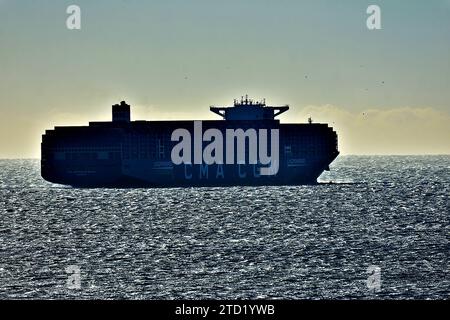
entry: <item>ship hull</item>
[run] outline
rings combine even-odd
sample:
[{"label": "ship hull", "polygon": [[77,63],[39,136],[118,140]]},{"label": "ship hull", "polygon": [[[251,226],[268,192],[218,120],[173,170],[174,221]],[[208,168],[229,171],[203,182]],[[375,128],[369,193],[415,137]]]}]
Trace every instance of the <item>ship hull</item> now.
[{"label": "ship hull", "polygon": [[105,187],[109,188],[158,187],[217,187],[238,186],[291,185],[316,184],[318,178],[327,168],[338,154],[322,160],[295,166],[282,162],[278,174],[271,176],[261,176],[259,165],[188,165],[183,164],[176,166],[169,162],[139,161],[129,161],[110,163],[104,162],[100,163],[93,161],[89,163],[71,162],[66,161],[42,162],[42,177],[50,182],[78,187]]}]

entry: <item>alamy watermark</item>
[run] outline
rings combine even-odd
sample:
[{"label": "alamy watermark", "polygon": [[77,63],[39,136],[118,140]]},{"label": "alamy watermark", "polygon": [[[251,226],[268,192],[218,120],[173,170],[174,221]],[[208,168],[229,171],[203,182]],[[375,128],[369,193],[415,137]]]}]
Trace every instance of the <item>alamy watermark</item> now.
[{"label": "alamy watermark", "polygon": [[69,274],[67,280],[66,284],[68,289],[81,289],[81,271],[79,266],[75,265],[71,265],[67,267],[66,267],[65,271]]},{"label": "alamy watermark", "polygon": [[370,15],[367,19],[366,21],[366,25],[369,30],[379,30],[382,28],[381,25],[381,8],[377,5],[371,5],[367,8],[366,13]]},{"label": "alamy watermark", "polygon": [[[252,128],[246,130],[240,129],[225,129],[225,138],[219,129],[211,128],[203,132],[202,127],[202,121],[194,121],[194,138],[187,129],[179,128],[173,131],[171,137],[171,141],[179,142],[172,148],[171,155],[171,159],[174,165],[187,164],[216,164],[220,165],[225,164],[235,164],[235,158],[237,164],[260,164],[267,167],[260,167],[260,175],[277,175],[279,168],[279,129],[261,129],[257,130]],[[268,131],[270,131],[270,156],[268,146]],[[203,142],[211,142],[206,146],[203,150]],[[246,139],[248,142],[248,152],[246,152]],[[248,163],[245,162],[248,154]]]},{"label": "alamy watermark", "polygon": [[81,28],[81,8],[77,5],[71,5],[67,7],[66,12],[69,15],[66,20],[66,25],[67,29],[72,30],[80,30]]},{"label": "alamy watermark", "polygon": [[[66,25],[67,29],[72,30],[81,30],[81,9],[79,5],[72,4],[67,7],[66,12],[69,15],[66,20]],[[369,30],[378,30],[382,29],[381,24],[381,9],[379,5],[372,4],[367,7],[366,12],[369,16],[366,21],[366,25]]]},{"label": "alamy watermark", "polygon": [[366,284],[367,284],[367,287],[370,291],[377,292],[381,291],[381,270],[380,266],[372,265],[367,268],[367,270],[368,276]]}]

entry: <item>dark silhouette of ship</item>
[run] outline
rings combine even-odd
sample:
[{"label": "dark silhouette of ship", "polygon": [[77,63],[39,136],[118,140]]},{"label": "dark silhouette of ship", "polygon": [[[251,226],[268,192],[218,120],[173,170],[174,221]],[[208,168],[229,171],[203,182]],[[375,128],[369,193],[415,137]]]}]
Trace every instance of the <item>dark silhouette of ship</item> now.
[{"label": "dark silhouette of ship", "polygon": [[[225,134],[226,129],[259,130],[264,129],[268,130],[279,129],[279,167],[274,175],[261,175],[261,168],[265,166],[259,162],[255,163],[186,163],[176,164],[172,161],[171,152],[177,141],[172,141],[172,133],[177,129],[182,128],[194,135],[195,121],[130,121],[130,106],[124,102],[112,106],[112,122],[90,122],[88,126],[75,126],[56,127],[52,130],[47,130],[42,137],[41,150],[41,174],[44,179],[51,182],[79,187],[170,187],[254,185],[296,185],[317,183],[317,179],[324,170],[329,170],[329,165],[339,154],[336,132],[326,124],[308,122],[303,124],[281,123],[275,117],[288,110],[289,106],[266,106],[265,101],[253,101],[246,96],[234,101],[233,106],[227,107],[211,106],[210,110],[223,118],[222,120],[206,120],[201,122],[203,131],[213,128]],[[245,139],[245,158],[249,157],[251,139]],[[202,149],[210,142],[202,142]],[[267,152],[272,152],[270,145]]]}]

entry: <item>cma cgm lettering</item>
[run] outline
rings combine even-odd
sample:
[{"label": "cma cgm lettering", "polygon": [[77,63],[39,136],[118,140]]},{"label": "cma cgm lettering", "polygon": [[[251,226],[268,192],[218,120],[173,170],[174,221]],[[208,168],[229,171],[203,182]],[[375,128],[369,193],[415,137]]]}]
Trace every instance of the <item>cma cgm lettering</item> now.
[{"label": "cma cgm lettering", "polygon": [[67,126],[46,130],[41,142],[41,175],[47,181],[79,187],[149,187],[263,185],[286,185],[315,184],[319,176],[339,154],[337,135],[334,129],[323,123],[281,123],[276,117],[289,109],[289,106],[267,106],[264,101],[259,102],[243,97],[231,106],[211,106],[210,110],[223,119],[219,120],[187,121],[131,121],[130,106],[124,102],[112,106],[112,121],[91,122],[86,126]]},{"label": "cma cgm lettering", "polygon": [[236,176],[240,179],[246,179],[250,177],[255,178],[261,178],[261,169],[260,165],[256,164],[249,165],[239,164],[235,166],[230,166],[227,172],[224,164],[214,164],[210,165],[206,164],[195,165],[191,164],[184,164],[184,179],[189,180],[196,179],[197,176],[199,180],[200,179],[225,179],[227,174],[228,176],[231,168],[232,171],[232,175]]}]

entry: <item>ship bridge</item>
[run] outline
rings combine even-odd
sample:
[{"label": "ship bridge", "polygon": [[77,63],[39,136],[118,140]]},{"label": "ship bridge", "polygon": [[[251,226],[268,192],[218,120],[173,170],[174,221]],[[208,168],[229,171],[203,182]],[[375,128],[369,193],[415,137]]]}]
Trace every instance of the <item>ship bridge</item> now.
[{"label": "ship bridge", "polygon": [[217,114],[226,120],[274,120],[276,116],[277,116],[285,112],[289,109],[289,105],[279,106],[267,106],[264,99],[260,101],[255,101],[251,99],[250,100],[246,94],[245,99],[243,95],[240,100],[236,99],[235,98],[233,106],[211,106],[210,109],[212,112]]}]

